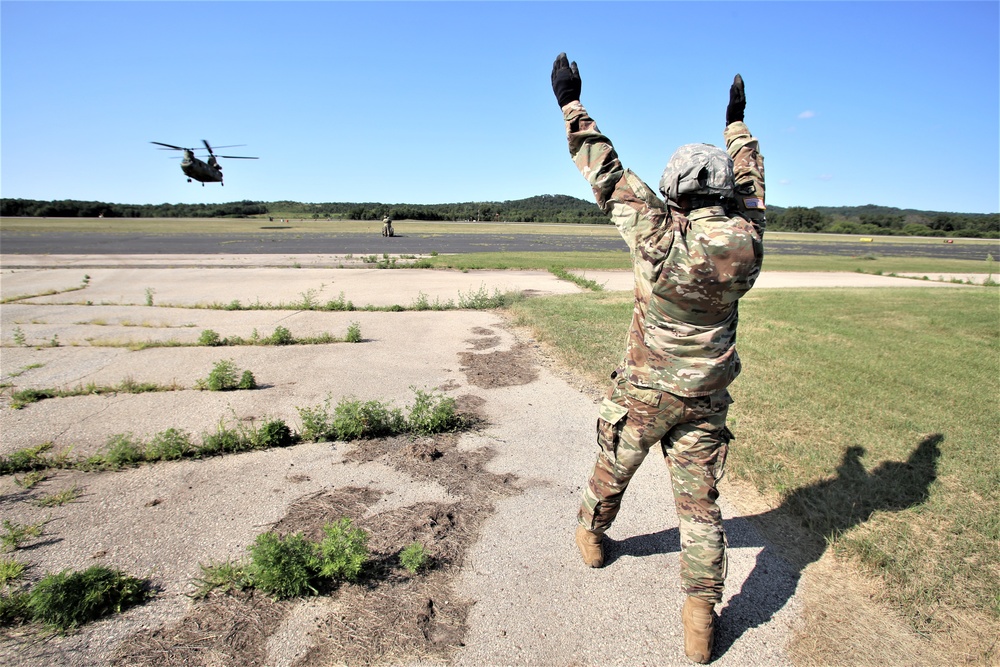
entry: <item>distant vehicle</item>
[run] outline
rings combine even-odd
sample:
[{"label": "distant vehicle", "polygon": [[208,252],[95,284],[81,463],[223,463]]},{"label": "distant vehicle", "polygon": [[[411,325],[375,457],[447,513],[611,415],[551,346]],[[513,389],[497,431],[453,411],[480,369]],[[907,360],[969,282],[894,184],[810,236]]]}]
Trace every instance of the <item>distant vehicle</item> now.
[{"label": "distant vehicle", "polygon": [[[181,147],[154,141],[150,143],[165,147],[160,150],[170,150],[183,151],[184,155],[180,166],[185,175],[188,176],[187,181],[198,180],[203,186],[207,182],[217,182],[224,186],[222,168],[218,161],[218,157],[229,159],[259,159],[255,157],[221,155],[216,156],[207,140],[202,140],[208,155],[207,161],[197,158],[194,153],[197,149]],[[220,148],[230,148],[242,145],[221,146]]]}]

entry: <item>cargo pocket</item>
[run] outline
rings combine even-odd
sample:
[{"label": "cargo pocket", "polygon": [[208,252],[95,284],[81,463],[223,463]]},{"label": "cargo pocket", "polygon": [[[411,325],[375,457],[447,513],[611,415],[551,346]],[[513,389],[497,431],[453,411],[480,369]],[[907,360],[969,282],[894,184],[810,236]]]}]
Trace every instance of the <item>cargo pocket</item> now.
[{"label": "cargo pocket", "polygon": [[616,403],[606,397],[601,403],[597,423],[597,441],[602,452],[612,463],[616,461],[616,452],[620,437],[621,430],[628,412],[627,408]]},{"label": "cargo pocket", "polygon": [[724,426],[720,435],[720,445],[717,451],[714,462],[711,467],[711,471],[716,481],[722,480],[725,470],[725,465],[728,454],[729,444],[731,440],[735,439],[735,436],[728,426]]}]

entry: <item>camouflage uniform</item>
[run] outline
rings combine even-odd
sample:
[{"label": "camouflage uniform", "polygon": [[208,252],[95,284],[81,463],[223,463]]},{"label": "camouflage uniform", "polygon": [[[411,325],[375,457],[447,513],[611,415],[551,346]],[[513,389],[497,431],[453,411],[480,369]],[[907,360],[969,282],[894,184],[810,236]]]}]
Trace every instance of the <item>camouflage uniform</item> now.
[{"label": "camouflage uniform", "polygon": [[731,398],[727,388],[741,370],[735,347],[739,298],[751,288],[760,272],[765,221],[763,159],[744,122],[729,123],[725,131],[726,150],[733,161],[736,193],[725,209],[718,201],[685,213],[667,204],[631,171],[623,168],[613,147],[577,100],[563,106],[571,157],[592,186],[598,205],[613,220],[629,247],[634,268],[635,304],[623,361],[611,377],[616,381],[601,404],[597,428],[599,455],[581,502],[578,522],[589,530],[602,535],[615,519],[626,487],[651,447],[659,443],[670,471],[681,536],[681,573],[684,592],[716,604],[721,600],[726,570],[725,539],[716,486],[723,473],[731,433],[725,423]]}]

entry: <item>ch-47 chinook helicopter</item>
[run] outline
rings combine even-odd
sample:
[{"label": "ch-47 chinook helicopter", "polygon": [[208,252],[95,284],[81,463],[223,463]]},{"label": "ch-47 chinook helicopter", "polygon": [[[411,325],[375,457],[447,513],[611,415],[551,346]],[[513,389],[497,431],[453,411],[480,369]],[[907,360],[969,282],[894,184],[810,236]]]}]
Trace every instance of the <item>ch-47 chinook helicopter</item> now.
[{"label": "ch-47 chinook helicopter", "polygon": [[[183,151],[183,158],[180,165],[189,182],[196,180],[201,182],[203,186],[207,182],[218,182],[224,186],[222,168],[218,162],[217,157],[229,159],[259,159],[256,157],[215,155],[212,148],[206,140],[202,140],[208,155],[207,162],[195,157],[194,153],[196,149],[181,147],[154,141],[150,143],[165,147],[160,150],[172,150]],[[236,147],[240,145],[221,146],[220,148],[226,148]]]}]

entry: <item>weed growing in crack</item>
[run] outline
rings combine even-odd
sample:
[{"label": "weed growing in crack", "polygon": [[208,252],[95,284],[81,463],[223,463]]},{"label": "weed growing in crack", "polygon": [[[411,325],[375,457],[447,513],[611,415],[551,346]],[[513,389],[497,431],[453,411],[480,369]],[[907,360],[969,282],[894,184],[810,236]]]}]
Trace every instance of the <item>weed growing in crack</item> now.
[{"label": "weed growing in crack", "polygon": [[275,329],[271,336],[264,339],[262,343],[269,345],[287,345],[294,344],[295,340],[290,331],[286,328],[279,325]]},{"label": "weed growing in crack", "polygon": [[303,537],[301,533],[296,533],[283,538],[271,531],[258,535],[254,544],[250,547],[251,563],[248,570],[253,586],[278,599],[301,596],[310,593],[314,594],[318,592],[313,584],[320,566],[320,560],[316,554],[314,545]]},{"label": "weed growing in crack", "polygon": [[357,581],[370,557],[367,545],[369,534],[362,529],[352,527],[351,519],[345,517],[336,522],[324,525],[324,536],[319,543],[311,542],[300,533],[281,536],[271,531],[259,534],[249,549],[249,561],[201,565],[202,576],[194,580],[195,590],[193,597],[205,597],[213,590],[219,589],[225,592],[253,587],[278,599],[318,594],[320,587],[341,581]]},{"label": "weed growing in crack", "polygon": [[247,370],[241,372],[232,360],[227,359],[216,362],[208,376],[196,381],[195,388],[203,390],[215,391],[246,390],[257,388],[257,384],[252,372]]},{"label": "weed growing in crack", "polygon": [[15,476],[14,478],[15,484],[21,488],[30,489],[49,477],[46,473],[39,471],[32,471],[20,479]]},{"label": "weed growing in crack", "polygon": [[355,308],[352,302],[345,299],[344,293],[340,292],[338,299],[334,300],[329,300],[323,307],[324,310],[333,311],[353,311]]},{"label": "weed growing in crack", "polygon": [[316,547],[320,562],[319,575],[336,580],[356,581],[370,556],[367,544],[369,536],[364,530],[352,527],[350,518],[342,518],[338,522],[324,525],[324,538]]},{"label": "weed growing in crack", "polygon": [[190,436],[186,431],[170,428],[154,435],[150,442],[145,449],[144,457],[145,461],[168,460],[174,460],[182,458],[193,452],[195,448],[191,441]]},{"label": "weed growing in crack", "polygon": [[36,500],[39,507],[52,507],[64,505],[76,499],[80,496],[81,491],[78,486],[73,486],[62,491],[44,496]]},{"label": "weed growing in crack", "polygon": [[455,411],[456,399],[434,392],[429,393],[411,386],[416,395],[416,399],[409,411],[407,423],[410,431],[424,435],[456,430],[463,425],[463,420]]},{"label": "weed growing in crack", "polygon": [[360,322],[352,321],[349,326],[344,340],[349,343],[358,343],[362,341],[360,326]]},{"label": "weed growing in crack", "polygon": [[26,564],[10,556],[0,557],[0,589],[6,587],[7,585],[20,579],[27,568]]},{"label": "weed growing in crack", "polygon": [[201,346],[218,346],[224,344],[219,334],[215,330],[207,329],[201,332],[197,344]]},{"label": "weed growing in crack", "polygon": [[241,561],[226,561],[221,563],[211,564],[199,564],[202,576],[192,580],[196,590],[190,596],[197,599],[206,598],[211,591],[218,590],[223,593],[246,589],[252,586],[246,564]]},{"label": "weed growing in crack", "polygon": [[301,436],[304,441],[346,441],[365,438],[371,438],[410,432],[426,435],[456,430],[467,425],[457,412],[455,400],[436,392],[429,393],[411,386],[417,397],[405,419],[400,409],[372,400],[363,402],[352,397],[345,397],[331,410],[332,399],[328,396],[323,404],[312,407],[297,407],[302,424]]},{"label": "weed growing in crack", "polygon": [[400,561],[404,568],[412,574],[428,567],[430,559],[428,553],[420,542],[415,542],[404,548],[400,553]]},{"label": "weed growing in crack", "polygon": [[304,310],[315,310],[317,307],[316,297],[318,293],[317,290],[310,288],[300,294],[302,300],[292,305],[294,305],[297,309]]},{"label": "weed growing in crack", "polygon": [[31,620],[37,621],[60,632],[64,632],[112,613],[118,613],[143,602],[150,596],[148,582],[102,566],[94,566],[83,571],[76,572],[64,571],[57,574],[48,574],[27,593],[26,608]]},{"label": "weed growing in crack", "polygon": [[114,386],[103,386],[92,383],[81,385],[71,389],[31,388],[16,391],[11,393],[11,409],[21,409],[30,404],[44,399],[119,393],[142,393],[177,390],[181,388],[177,384],[165,385],[158,385],[154,383],[140,382],[130,377],[126,377],[122,382]]},{"label": "weed growing in crack", "polygon": [[405,422],[402,413],[399,409],[387,406],[376,400],[365,401],[346,399],[337,404],[334,410],[331,423],[332,432],[337,434],[336,440],[350,440],[386,436],[404,431]]},{"label": "weed growing in crack", "polygon": [[89,460],[93,463],[116,469],[135,465],[145,460],[145,447],[142,441],[129,433],[111,435],[105,446],[105,453],[96,455]]},{"label": "weed growing in crack", "polygon": [[35,524],[21,524],[5,519],[2,521],[3,531],[0,535],[0,545],[2,545],[4,551],[13,551],[19,548],[26,542],[38,537],[43,533],[42,528],[46,522],[45,521]]},{"label": "weed growing in crack", "polygon": [[548,270],[559,279],[566,280],[586,289],[593,291],[603,291],[603,286],[595,281],[568,272],[565,268],[553,266]]},{"label": "weed growing in crack", "polygon": [[253,373],[249,370],[244,370],[237,385],[237,389],[242,390],[251,390],[257,388],[257,383]]},{"label": "weed growing in crack", "polygon": [[0,456],[0,475],[41,470],[51,467],[50,461],[42,455],[53,447],[51,442],[46,442],[33,447],[25,448],[14,452],[8,456]]},{"label": "weed growing in crack", "polygon": [[253,440],[256,447],[262,449],[281,447],[286,447],[295,443],[295,437],[291,430],[283,420],[277,419],[273,419],[265,422],[254,434]]},{"label": "weed growing in crack", "polygon": [[13,339],[16,346],[27,346],[26,337],[23,331],[19,326],[15,326],[13,330]]}]

